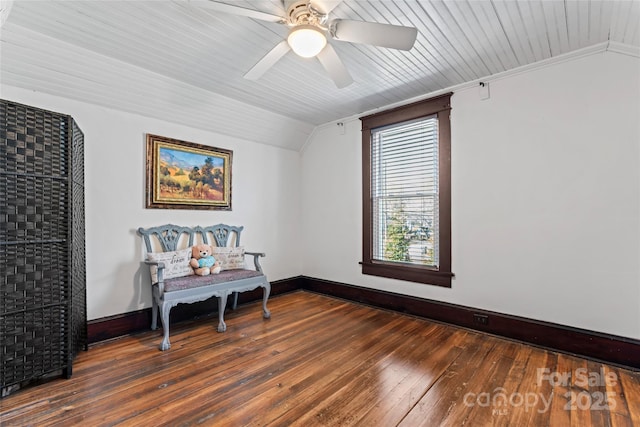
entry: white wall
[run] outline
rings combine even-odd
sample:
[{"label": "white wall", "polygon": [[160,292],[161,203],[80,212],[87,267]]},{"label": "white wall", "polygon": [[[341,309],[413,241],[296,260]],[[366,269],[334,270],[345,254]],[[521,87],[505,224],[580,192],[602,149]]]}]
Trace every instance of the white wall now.
[{"label": "white wall", "polygon": [[[89,320],[149,307],[151,299],[146,270],[140,266],[141,243],[135,229],[169,222],[192,225],[222,222],[245,225],[244,246],[268,253],[263,263],[271,280],[306,275],[640,339],[640,59],[607,52],[492,81],[490,100],[480,101],[476,88],[457,91],[452,98],[453,242],[454,286],[450,289],[361,275],[358,263],[361,259],[361,182],[360,121],[346,119],[344,135],[335,124],[318,128],[300,158],[299,153],[58,97],[8,86],[0,86],[0,97],[72,115],[86,134],[87,287]],[[144,164],[146,132],[233,150],[233,212],[144,209]]]},{"label": "white wall", "polygon": [[[5,99],[72,115],[85,134],[87,292],[89,320],[152,306],[147,269],[139,263],[142,258],[141,240],[135,231],[138,227],[146,227],[169,223],[192,225],[208,225],[221,222],[234,225],[245,225],[241,243],[249,250],[267,252],[262,264],[271,281],[301,275],[301,259],[298,242],[300,215],[300,153],[213,133],[45,94],[4,85],[0,89],[0,96]],[[203,211],[144,209],[145,167],[145,133],[150,133],[233,150],[232,179],[232,211]]]},{"label": "white wall", "polygon": [[531,318],[640,339],[640,58],[607,52],[548,66],[490,82],[491,99],[480,101],[477,88],[457,91],[452,98],[452,259],[455,278],[451,289],[362,275],[358,263],[361,259],[361,156],[360,121],[355,119],[346,120],[344,136],[335,124],[316,129],[302,156],[302,226],[305,238],[303,269],[305,275]]}]

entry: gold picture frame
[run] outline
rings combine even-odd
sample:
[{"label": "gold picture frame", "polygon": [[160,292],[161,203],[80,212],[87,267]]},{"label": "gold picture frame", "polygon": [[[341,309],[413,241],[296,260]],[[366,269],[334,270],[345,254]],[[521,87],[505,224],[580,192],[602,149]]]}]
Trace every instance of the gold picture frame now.
[{"label": "gold picture frame", "polygon": [[150,134],[146,135],[146,208],[173,209],[220,210],[231,210],[231,184],[233,151]]}]

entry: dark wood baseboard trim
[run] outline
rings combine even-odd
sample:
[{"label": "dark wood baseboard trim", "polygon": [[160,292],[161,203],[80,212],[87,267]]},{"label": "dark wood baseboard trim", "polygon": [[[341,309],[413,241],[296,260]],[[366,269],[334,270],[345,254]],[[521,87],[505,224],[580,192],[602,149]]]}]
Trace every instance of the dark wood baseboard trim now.
[{"label": "dark wood baseboard trim", "polygon": [[[271,282],[273,296],[301,289],[336,297],[377,307],[417,316],[525,342],[552,350],[568,353],[637,370],[640,370],[640,340],[612,335],[541,321],[468,307],[331,281],[303,276]],[[94,320],[88,322],[88,337],[91,344],[101,341],[148,330],[151,322],[151,309],[147,308],[142,310]],[[212,300],[193,304],[180,304],[171,311],[171,324],[217,313],[217,302]],[[241,293],[239,297],[239,305],[262,299],[262,289],[257,289],[249,292]],[[477,318],[486,320],[486,324],[478,323]]]},{"label": "dark wood baseboard trim", "polygon": [[[447,323],[520,341],[553,350],[572,354],[633,369],[640,370],[640,340],[612,335],[546,322],[431,300],[319,279],[307,277],[302,277],[301,287],[306,290],[341,298],[365,304]],[[486,320],[486,324],[477,323],[476,316]]]},{"label": "dark wood baseboard trim", "polygon": [[[91,344],[140,332],[149,330],[151,323],[151,307],[139,310],[88,321],[88,342]],[[171,310],[170,324],[212,315],[217,313],[217,299],[210,300],[189,304],[179,304]],[[295,277],[271,282],[271,295],[278,295],[300,289],[301,277]],[[238,294],[238,305],[262,299],[262,288]]]},{"label": "dark wood baseboard trim", "polygon": [[139,310],[101,318],[88,321],[87,328],[88,343],[91,344],[136,333],[145,330],[149,329],[151,322],[151,308],[147,308]]}]

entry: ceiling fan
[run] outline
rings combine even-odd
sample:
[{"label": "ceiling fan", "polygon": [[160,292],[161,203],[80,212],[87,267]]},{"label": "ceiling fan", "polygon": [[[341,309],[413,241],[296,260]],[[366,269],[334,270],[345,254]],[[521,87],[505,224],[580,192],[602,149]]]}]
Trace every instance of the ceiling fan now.
[{"label": "ceiling fan", "polygon": [[290,28],[287,39],[280,42],[249,70],[243,77],[252,80],[257,80],[280,59],[291,50],[300,56],[307,58],[316,56],[338,88],[346,87],[354,81],[334,49],[327,41],[328,37],[335,40],[410,51],[414,44],[418,33],[416,28],[388,24],[328,18],[329,13],[342,1],[320,0],[282,0],[284,9],[282,16],[275,15],[234,5],[209,0],[205,1],[188,0],[193,4],[206,9],[286,25]]}]

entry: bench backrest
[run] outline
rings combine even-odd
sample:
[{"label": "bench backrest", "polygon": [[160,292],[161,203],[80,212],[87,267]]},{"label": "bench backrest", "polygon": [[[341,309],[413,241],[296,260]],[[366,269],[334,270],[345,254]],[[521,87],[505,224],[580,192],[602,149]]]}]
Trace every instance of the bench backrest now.
[{"label": "bench backrest", "polygon": [[203,243],[220,247],[233,246],[237,247],[240,246],[240,236],[244,226],[231,226],[224,224],[218,224],[211,226],[203,227],[199,226],[191,227],[179,226],[171,224],[167,224],[159,226],[153,227],[145,229],[140,227],[137,231],[143,238],[147,252],[154,252],[154,249],[161,249],[162,252],[174,251],[192,246],[196,244]]}]

